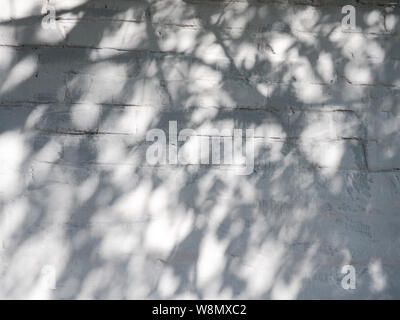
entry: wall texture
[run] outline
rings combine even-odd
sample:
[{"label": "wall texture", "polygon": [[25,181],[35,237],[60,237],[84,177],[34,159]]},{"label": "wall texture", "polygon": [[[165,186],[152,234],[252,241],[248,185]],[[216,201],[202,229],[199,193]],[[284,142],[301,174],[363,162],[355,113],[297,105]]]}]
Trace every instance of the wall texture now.
[{"label": "wall texture", "polygon": [[[342,6],[353,1],[259,1],[145,0],[141,1],[103,0],[49,1],[56,10],[56,29],[42,27],[42,0],[1,0],[0,21],[0,298],[268,298],[400,298],[400,12],[398,1],[357,1],[355,30],[342,30]],[[254,129],[255,167],[251,175],[238,175],[234,165],[214,163],[163,164],[152,166],[146,159],[146,134],[155,127],[170,133],[169,121],[177,121],[177,131],[187,127],[196,130],[185,144],[190,153],[195,140],[219,136],[211,129],[225,130],[225,137],[232,136],[233,129]],[[353,265],[356,271],[356,290],[342,289],[342,266]]]}]

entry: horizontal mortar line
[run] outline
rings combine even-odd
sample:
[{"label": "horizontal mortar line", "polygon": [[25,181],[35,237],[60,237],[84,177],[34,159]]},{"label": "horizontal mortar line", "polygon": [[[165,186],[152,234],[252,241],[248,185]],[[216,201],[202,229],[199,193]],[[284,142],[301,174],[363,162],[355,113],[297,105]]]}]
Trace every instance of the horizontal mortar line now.
[{"label": "horizontal mortar line", "polygon": [[[115,103],[81,102],[49,101],[39,101],[29,100],[23,101],[18,100],[14,101],[0,101],[0,107],[7,108],[17,105],[19,107],[23,107],[28,104],[36,105],[61,105],[65,106],[72,105],[87,105],[87,104],[99,106],[114,107],[150,108],[153,108],[162,111],[164,110],[169,111],[177,111],[188,112],[192,109],[218,109],[234,111],[236,110],[255,111],[261,111],[273,113],[284,113],[307,112],[334,113],[333,112],[353,113],[357,113],[358,110],[347,109],[323,108],[310,108],[288,107],[282,108],[278,107],[258,106],[251,107],[245,106],[232,107],[226,106],[193,106],[183,107],[167,105],[158,106],[151,104],[137,104]],[[392,111],[384,111],[388,113]]]},{"label": "horizontal mortar line", "polygon": [[0,101],[0,108],[21,107],[26,107],[26,105],[36,105],[33,107],[36,107],[38,105],[43,105],[60,104],[60,102],[56,101],[46,101],[24,100],[18,100],[14,101]]},{"label": "horizontal mortar line", "polygon": [[[148,49],[136,49],[138,48],[133,49],[113,47],[100,47],[88,45],[81,45],[65,43],[56,44],[36,43],[38,44],[26,43],[11,44],[9,43],[1,43],[0,47],[21,48],[39,49],[40,48],[59,48],[57,49],[64,48],[76,49],[107,50],[113,50],[119,52],[144,52],[158,54],[171,55],[191,57],[194,57],[192,53],[179,52],[175,51],[168,51]],[[228,59],[225,57],[221,57],[221,59]],[[391,59],[396,61],[399,59]],[[388,59],[384,60],[387,61]]]},{"label": "horizontal mortar line", "polygon": [[[173,83],[191,83],[209,81],[214,83],[222,87],[225,82],[230,81],[241,81],[250,86],[259,84],[272,85],[282,85],[284,86],[302,84],[327,87],[339,85],[341,83],[336,80],[328,82],[324,82],[301,80],[292,80],[286,81],[276,80],[272,80],[267,76],[257,76],[244,70],[244,73],[233,74],[225,77],[222,79],[208,77],[194,77],[181,75],[183,76],[178,79],[166,79],[159,81],[166,84]],[[74,70],[64,70],[59,72],[67,75],[86,76],[95,78],[97,74],[94,72],[81,72]],[[353,86],[381,86],[389,88],[398,89],[400,88],[400,86],[382,83],[372,84],[360,84],[354,83],[347,79],[345,79],[347,84]],[[144,76],[139,77],[129,76],[128,77],[120,78],[120,80],[134,80],[138,81],[147,80],[153,78]],[[97,62],[91,62],[88,65],[94,66]],[[339,78],[345,78],[339,74],[336,74]],[[49,75],[49,71],[42,71],[44,73]],[[225,70],[217,70],[223,73]],[[258,70],[253,73],[257,74]],[[157,79],[157,76],[153,77]],[[248,75],[244,74],[248,73]]]},{"label": "horizontal mortar line", "polygon": [[[325,82],[303,81],[296,80],[288,81],[277,81],[266,79],[250,79],[246,75],[242,74],[238,74],[236,75],[231,75],[227,76],[222,80],[216,78],[208,77],[201,77],[183,76],[178,79],[165,79],[159,81],[166,84],[173,83],[189,83],[202,82],[206,81],[213,82],[218,85],[223,84],[228,81],[241,81],[245,83],[250,85],[259,84],[274,85],[278,84],[282,85],[305,84],[323,86],[333,86],[337,84],[337,82]],[[90,77],[94,78],[97,76],[96,72],[80,72],[73,70],[60,71],[60,73],[67,75],[76,76]],[[133,81],[132,80],[138,81],[151,80],[158,79],[157,76],[151,77],[143,76],[137,77],[133,76],[121,77],[117,80]],[[47,74],[51,74],[51,72],[45,70],[41,73]],[[97,63],[96,62],[87,64],[92,66]],[[223,70],[219,70],[217,71],[226,72]],[[40,70],[37,71],[40,73]],[[39,68],[41,67],[39,64]]]},{"label": "horizontal mortar line", "polygon": [[377,142],[381,141],[380,139],[370,138],[354,137],[342,137],[342,136],[337,139],[341,140],[339,139],[346,140],[352,140],[364,142]]},{"label": "horizontal mortar line", "polygon": [[[232,27],[220,25],[204,24],[184,24],[169,22],[155,21],[151,21],[150,24],[155,25],[178,27],[199,30],[203,30],[207,31],[208,29],[217,28],[220,30],[243,31],[255,31],[259,33],[278,32],[282,32],[286,34],[296,35],[296,33],[309,34],[320,36],[327,36],[324,33],[316,31],[311,31],[288,27],[290,29],[276,28],[266,29],[262,32],[259,32],[259,27],[250,25],[249,27]],[[149,21],[144,19],[132,19],[110,18],[105,17],[99,18],[94,17],[72,18],[57,17],[56,21],[76,22],[83,21],[106,22],[124,22],[140,24],[145,23],[149,23]],[[384,37],[391,36],[395,36],[399,34],[398,30],[391,32],[388,31],[384,32],[371,32],[360,30],[338,30],[337,32],[348,34],[358,34],[380,36]],[[342,24],[336,23],[331,27],[335,28],[339,28]]]},{"label": "horizontal mortar line", "polygon": [[84,46],[86,45],[76,45],[64,43],[65,44],[32,44],[28,43],[18,44],[3,44],[5,43],[1,44],[0,43],[0,47],[21,48],[29,48],[33,49],[46,48],[56,48],[60,49],[64,48],[77,49],[81,49],[104,50],[114,50],[120,52],[144,52],[160,54],[173,54],[179,56],[179,55],[184,56],[192,56],[185,53],[180,52],[155,50],[147,49],[128,49],[108,47]]},{"label": "horizontal mortar line", "polygon": [[[98,18],[93,16],[93,17],[71,18],[65,18],[60,16],[55,19],[58,21],[90,21],[99,22],[97,21],[104,22],[117,22],[142,23],[146,23],[150,22],[150,24],[154,25],[173,26],[188,28],[203,29],[203,26],[194,24],[177,23],[157,21],[149,21],[145,19],[134,19],[112,18],[102,17]],[[231,29],[243,29],[245,28],[235,27],[226,27],[224,28]],[[214,27],[214,24],[209,26]]]},{"label": "horizontal mortar line", "polygon": [[306,142],[336,142],[344,140],[347,141],[347,140],[363,142],[379,142],[380,140],[372,138],[352,137],[353,136],[349,137],[338,136],[337,138],[324,138],[304,137],[287,137],[286,139],[290,140],[291,139],[296,140],[300,140]]},{"label": "horizontal mortar line", "polygon": [[348,82],[350,85],[358,87],[381,87],[395,89],[400,89],[400,85],[389,84],[380,82],[371,84],[360,84]]},{"label": "horizontal mortar line", "polygon": [[62,105],[66,106],[71,105],[87,105],[87,104],[99,106],[125,107],[140,107],[144,108],[151,107],[157,108],[155,106],[143,104],[139,105],[140,104],[136,104],[112,103],[114,104],[108,103],[86,102],[76,102],[70,101],[72,102],[58,101],[42,101],[28,100],[24,101],[18,100],[14,100],[16,101],[0,101],[0,107],[12,107],[16,105],[23,107],[27,105],[35,105],[34,108],[38,105]]},{"label": "horizontal mortar line", "polygon": [[284,113],[307,112],[312,112],[329,113],[338,112],[357,113],[357,110],[347,109],[333,109],[325,108],[327,109],[321,108],[311,108],[291,107],[287,107],[283,108],[279,107],[271,107],[265,106],[267,107],[259,106],[250,107],[244,106],[231,107],[225,106],[192,106],[188,108],[220,109],[236,110],[255,111],[261,111],[273,113]]},{"label": "horizontal mortar line", "polygon": [[400,87],[400,86],[392,84],[382,83],[384,82],[368,83],[355,83],[351,81],[345,76],[342,74],[338,74],[338,76],[342,78],[347,83],[353,86],[360,87],[382,87],[399,89]]},{"label": "horizontal mortar line", "polygon": [[[357,1],[353,0],[338,2],[332,0],[328,2],[325,0],[320,0],[312,3],[308,0],[292,0],[290,3],[297,6],[324,7],[333,7],[342,6],[346,4],[351,4],[357,7],[376,6],[388,6],[393,7],[399,6],[399,2],[394,1],[390,2],[385,2],[383,3],[378,0],[365,0]],[[248,4],[248,0],[185,0],[186,3],[190,5],[193,4],[206,4],[225,7],[226,4]],[[259,0],[256,2],[251,2],[252,6],[265,6],[266,4],[274,6],[278,6],[287,5],[287,0]],[[120,10],[125,7],[119,7],[118,4],[116,10],[112,7],[108,8],[92,6],[87,6],[85,4],[81,5],[82,10],[96,10],[98,9],[111,11]]]},{"label": "horizontal mortar line", "polygon": [[35,131],[36,131],[47,134],[54,135],[71,135],[82,136],[89,135],[87,136],[96,135],[135,135],[133,134],[117,132],[112,132],[96,130],[90,131],[92,130],[60,130],[40,129],[35,129]]},{"label": "horizontal mortar line", "polygon": [[368,171],[372,173],[376,173],[395,172],[397,173],[400,172],[400,167],[395,167],[395,168],[379,169],[373,169],[369,168]]},{"label": "horizontal mortar line", "polygon": [[154,168],[185,167],[189,167],[194,166],[219,168],[223,167],[228,168],[245,168],[245,165],[223,164],[161,164],[157,165],[137,164],[126,162],[113,162],[107,163],[92,161],[73,162],[69,161],[55,161],[37,160],[33,160],[33,162],[52,165],[67,166],[78,167],[91,165],[98,166],[132,166],[140,168]]},{"label": "horizontal mortar line", "polygon": [[[59,49],[57,48],[70,49],[79,49],[86,50],[84,49],[99,50],[116,50],[125,52],[134,52],[141,53],[146,52],[150,53],[159,54],[165,57],[172,56],[181,56],[185,58],[191,58],[200,59],[190,53],[171,51],[159,51],[147,49],[121,49],[109,47],[99,47],[79,45],[65,44],[51,45],[53,44],[0,44],[0,47],[6,47],[18,49],[26,49],[39,50],[42,48],[52,48]],[[383,61],[381,58],[369,57],[357,57],[350,60],[363,61],[378,61],[378,64],[382,64],[388,61],[400,61],[400,57],[386,57]],[[322,84],[320,85],[329,84],[335,84],[330,82],[317,82],[314,84]],[[89,61],[88,64],[96,64],[98,61]],[[284,63],[288,61],[282,57],[282,61],[279,63]],[[348,59],[346,56],[342,56],[341,59],[345,60]],[[229,60],[225,57],[221,57],[220,60]],[[253,80],[248,80],[250,81],[257,82],[258,79]],[[68,73],[70,71],[63,71],[64,73]],[[276,83],[287,83],[277,81]],[[218,62],[213,64],[218,66]],[[156,57],[149,59],[158,59]],[[296,60],[288,62],[296,62]],[[341,76],[340,73],[336,75]],[[291,83],[296,81],[292,81]]]},{"label": "horizontal mortar line", "polygon": [[[248,140],[254,139],[263,140],[268,140],[286,143],[284,142],[301,140],[301,142],[326,143],[333,142],[338,142],[344,140],[353,140],[361,142],[377,142],[380,140],[374,139],[367,139],[356,137],[318,138],[311,137],[307,138],[292,136],[287,137],[267,136],[256,135],[252,136],[248,136],[244,133],[246,129],[238,128],[230,129],[228,128],[224,130],[242,130],[243,134],[238,136],[243,139]],[[46,135],[63,135],[67,136],[71,135],[74,136],[113,135],[118,136],[120,135],[136,137],[140,138],[144,136],[143,134],[118,132],[114,132],[98,130],[62,130],[40,129],[35,129],[33,130],[42,133]],[[234,138],[235,134],[227,135],[199,134],[196,133],[194,134],[185,135],[185,137],[204,137],[221,139],[228,138]],[[141,140],[137,142],[137,146],[147,142],[150,143],[154,143],[151,141]],[[171,133],[166,129],[166,135],[169,135]],[[157,128],[151,128],[147,131],[149,131]],[[191,129],[190,127],[185,129]],[[195,131],[197,129],[192,129]]]},{"label": "horizontal mortar line", "polygon": [[[87,166],[111,167],[118,166],[132,166],[147,169],[159,169],[176,168],[195,167],[215,169],[222,169],[226,172],[230,168],[233,170],[239,168],[245,168],[247,165],[217,164],[171,164],[149,165],[134,164],[126,162],[118,163],[104,163],[93,161],[77,162],[63,161],[59,161],[33,160],[33,162],[50,165],[83,168]],[[335,172],[349,172],[372,173],[399,173],[400,168],[387,169],[383,170],[370,170],[362,168],[335,168]],[[274,169],[274,164],[272,163],[260,164],[254,164],[254,173],[257,173],[257,170],[264,170],[267,172]],[[306,170],[326,170],[333,169],[332,167],[313,165],[308,166],[293,166],[296,168]]]},{"label": "horizontal mortar line", "polygon": [[[360,7],[371,6],[399,6],[399,2],[388,2],[384,3],[377,1],[367,1],[369,0],[355,2],[351,0],[346,2],[339,3],[332,1],[327,3],[326,0],[321,0],[317,2],[310,3],[309,1],[299,0],[294,0],[290,3],[296,5],[315,7],[341,7],[345,4],[350,4],[354,6]],[[189,0],[185,0],[189,4],[211,4],[220,5],[225,4],[240,3],[247,4],[249,0]],[[287,0],[259,0],[255,5],[261,6],[266,4],[273,5],[287,5]]]},{"label": "horizontal mortar line", "polygon": [[337,172],[354,172],[369,173],[371,172],[367,169],[363,168],[336,168],[325,166],[315,165],[311,164],[310,166],[297,166],[297,168],[308,170],[316,170],[314,169],[321,170],[329,170],[333,169]]},{"label": "horizontal mortar line", "polygon": [[354,83],[350,81],[347,79],[344,80],[349,84],[353,86],[364,87],[382,87],[396,89],[400,89],[400,86],[398,85],[390,84],[379,82],[370,84],[368,83],[362,84],[364,83]]}]

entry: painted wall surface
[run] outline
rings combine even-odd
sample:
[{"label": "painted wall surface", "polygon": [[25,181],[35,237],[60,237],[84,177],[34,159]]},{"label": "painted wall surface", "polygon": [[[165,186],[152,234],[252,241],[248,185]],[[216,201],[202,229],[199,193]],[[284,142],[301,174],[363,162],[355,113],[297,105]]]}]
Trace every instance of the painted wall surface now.
[{"label": "painted wall surface", "polygon": [[[0,298],[88,299],[213,298],[269,299],[340,298],[400,298],[400,10],[399,1],[299,1],[113,0],[0,0]],[[346,28],[342,6],[351,4],[355,7],[355,28]],[[167,144],[164,150],[156,148],[164,139]]]}]

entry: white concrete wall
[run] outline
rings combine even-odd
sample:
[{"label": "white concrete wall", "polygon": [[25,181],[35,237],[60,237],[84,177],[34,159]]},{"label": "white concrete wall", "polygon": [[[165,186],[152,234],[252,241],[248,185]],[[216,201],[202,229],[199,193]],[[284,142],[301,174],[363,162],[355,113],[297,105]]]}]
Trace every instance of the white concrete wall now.
[{"label": "white concrete wall", "polygon": [[[343,31],[341,7],[352,1],[262,1],[144,0],[140,1],[106,0],[50,0],[57,12],[57,30],[42,28],[42,0],[0,0],[0,298],[292,298],[400,298],[400,26],[398,1],[358,1],[355,5],[357,30]],[[236,175],[237,166],[193,163],[151,166],[146,160],[146,133],[154,127],[169,131],[168,121],[177,121],[178,129],[195,128],[194,140],[212,135],[212,129],[255,129],[255,169],[251,175]],[[356,268],[356,290],[343,290],[341,267],[350,264]]]}]

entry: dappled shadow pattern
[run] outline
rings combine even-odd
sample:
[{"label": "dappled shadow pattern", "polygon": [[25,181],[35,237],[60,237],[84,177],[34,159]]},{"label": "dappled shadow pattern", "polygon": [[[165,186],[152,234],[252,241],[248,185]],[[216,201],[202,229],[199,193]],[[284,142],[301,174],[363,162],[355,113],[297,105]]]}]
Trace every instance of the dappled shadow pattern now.
[{"label": "dappled shadow pattern", "polygon": [[[43,29],[40,1],[31,7],[16,1],[9,4],[9,15],[0,22],[1,77],[0,82],[0,241],[0,296],[4,298],[282,298],[400,298],[399,262],[400,154],[398,143],[400,82],[399,63],[399,7],[395,4],[356,3],[357,30],[342,30],[341,3],[304,5],[293,1],[123,1],[89,0],[67,3],[56,0],[57,30]],[[195,129],[194,139],[179,143],[191,152],[195,140],[213,136],[212,130],[254,129],[254,171],[249,175],[238,175],[234,165],[197,163],[150,165],[145,157],[151,142],[145,140],[150,129],[159,128],[169,134],[169,121],[177,121],[177,130]],[[341,287],[341,266],[351,264],[357,269],[357,290],[346,291]],[[55,267],[56,289],[48,287],[44,266]]]}]

